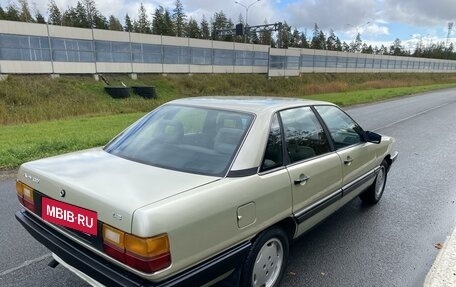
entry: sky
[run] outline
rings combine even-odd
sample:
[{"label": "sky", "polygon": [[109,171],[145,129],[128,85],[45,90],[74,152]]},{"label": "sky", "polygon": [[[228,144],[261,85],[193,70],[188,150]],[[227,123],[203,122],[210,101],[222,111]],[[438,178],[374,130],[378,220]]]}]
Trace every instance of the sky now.
[{"label": "sky", "polygon": [[[363,41],[377,47],[382,44],[390,46],[395,39],[399,37],[406,49],[414,49],[419,41],[425,46],[441,41],[446,41],[449,22],[456,22],[456,0],[237,0],[241,4],[236,4],[234,0],[181,0],[187,15],[199,21],[204,14],[208,20],[215,12],[222,11],[236,23],[241,15],[245,18],[246,12],[246,7],[251,6],[248,10],[248,24],[253,25],[260,25],[265,23],[286,22],[311,37],[315,22],[328,35],[329,30],[333,29],[338,37],[343,41],[352,42],[359,32]],[[95,0],[98,10],[108,17],[111,13],[123,21],[126,13],[134,18],[137,14],[141,1],[151,15],[159,5],[172,9],[176,0]],[[28,0],[31,5],[32,9],[38,9],[42,14],[47,15],[48,0]],[[78,0],[53,0],[62,9],[66,9],[70,6],[75,6]],[[12,3],[18,3],[14,0],[0,0],[0,4],[3,8]],[[456,46],[456,23],[451,35],[451,40]]]}]

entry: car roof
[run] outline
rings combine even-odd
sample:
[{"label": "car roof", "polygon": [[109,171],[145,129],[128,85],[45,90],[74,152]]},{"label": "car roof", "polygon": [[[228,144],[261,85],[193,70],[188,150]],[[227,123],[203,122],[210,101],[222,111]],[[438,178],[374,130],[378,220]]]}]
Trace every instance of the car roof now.
[{"label": "car roof", "polygon": [[234,110],[246,112],[256,113],[271,112],[298,106],[321,105],[334,105],[328,102],[286,97],[269,97],[247,96],[212,96],[210,97],[199,97],[183,98],[169,102],[169,104],[174,104],[196,106],[212,108],[217,108],[229,110]]}]

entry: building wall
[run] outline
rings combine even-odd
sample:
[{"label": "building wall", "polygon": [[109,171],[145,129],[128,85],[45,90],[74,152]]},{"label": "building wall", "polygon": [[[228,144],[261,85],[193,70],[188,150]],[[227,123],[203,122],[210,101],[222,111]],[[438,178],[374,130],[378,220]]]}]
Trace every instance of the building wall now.
[{"label": "building wall", "polygon": [[302,73],[376,73],[383,72],[402,73],[441,72],[456,73],[456,61],[353,53],[305,49],[274,49],[269,46],[174,37],[93,29],[87,29],[40,24],[5,21],[0,21],[0,73],[9,74],[48,74],[52,73],[65,74],[126,73],[266,73],[270,76],[298,76]]}]

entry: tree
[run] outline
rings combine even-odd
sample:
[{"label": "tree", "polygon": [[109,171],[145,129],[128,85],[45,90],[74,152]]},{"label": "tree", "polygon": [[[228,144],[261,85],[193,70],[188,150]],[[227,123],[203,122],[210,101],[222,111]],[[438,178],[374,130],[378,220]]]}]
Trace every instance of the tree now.
[{"label": "tree", "polygon": [[336,36],[335,51],[342,51],[342,44],[339,38],[337,37]]},{"label": "tree", "polygon": [[300,39],[299,47],[302,48],[309,48],[309,43],[307,39],[306,33],[301,32]]},{"label": "tree", "polygon": [[173,24],[172,18],[170,13],[168,9],[166,9],[164,10],[163,19],[163,25],[164,23],[163,30],[163,35],[174,36],[175,36]]},{"label": "tree", "polygon": [[341,46],[341,50],[344,52],[350,52],[350,46],[344,41]]},{"label": "tree", "polygon": [[361,53],[368,54],[374,54],[374,50],[372,46],[373,45],[369,45],[369,47],[365,42],[362,46],[362,48]]},{"label": "tree", "polygon": [[404,48],[401,44],[401,42],[399,38],[396,38],[392,45],[390,47],[390,51],[391,55],[400,56],[404,55],[405,53]]},{"label": "tree", "polygon": [[[215,12],[213,18],[212,28],[214,32],[217,30],[230,28],[229,27],[229,22],[227,17],[223,11],[219,11],[221,12]],[[213,38],[215,39],[213,40],[225,40],[227,39],[226,35],[225,37],[218,36],[220,35],[215,34]]]},{"label": "tree", "polygon": [[205,15],[203,15],[200,25],[201,31],[201,38],[204,39],[209,39],[211,38],[209,24],[207,20],[206,19]]},{"label": "tree", "polygon": [[[228,21],[226,25],[226,29],[234,29],[235,27],[235,26],[231,18],[228,18]],[[230,42],[234,41],[234,39],[233,35],[228,35],[223,38],[224,41],[230,41]],[[246,35],[247,37],[247,41],[253,41],[253,39],[251,37],[254,35]]]},{"label": "tree", "polygon": [[169,11],[160,5],[155,11],[154,15],[153,16],[152,29],[152,33],[154,34],[161,35],[174,36],[175,34],[174,26],[173,25],[173,21]]},{"label": "tree", "polygon": [[153,15],[152,26],[152,33],[158,35],[162,35],[165,27],[164,18],[164,8],[161,6],[159,6],[159,7],[155,9],[155,11]]},{"label": "tree", "polygon": [[35,22],[31,14],[28,2],[27,0],[18,0],[18,2],[20,6],[20,13],[19,15],[20,21],[25,22]]},{"label": "tree", "polygon": [[333,30],[334,29],[330,29],[330,34],[326,41],[326,46],[327,50],[336,51],[337,49],[337,38]]},{"label": "tree", "polygon": [[48,7],[49,16],[48,19],[48,23],[54,25],[61,25],[63,24],[62,21],[63,16],[62,13],[54,1],[55,0],[50,0]]},{"label": "tree", "polygon": [[174,7],[172,17],[175,35],[179,37],[183,37],[184,35],[186,23],[186,16],[184,12],[183,4],[180,0],[176,0],[175,5],[175,9]]},{"label": "tree", "polygon": [[311,41],[310,48],[315,49],[325,49],[326,44],[325,41],[325,36],[322,30],[321,32],[320,30],[317,23],[315,23],[313,31],[313,36]]},{"label": "tree", "polygon": [[99,29],[109,29],[109,23],[107,19],[104,15],[98,14],[96,14],[93,18],[93,27]]},{"label": "tree", "polygon": [[75,17],[76,17],[73,22],[76,27],[85,28],[91,28],[92,20],[93,19],[88,19],[94,16],[89,16],[88,10],[84,5],[84,4],[79,1],[78,1],[76,5],[76,8],[74,8]]},{"label": "tree", "polygon": [[109,22],[108,27],[109,25],[109,30],[122,31],[123,31],[123,28],[121,22],[120,24],[120,20],[113,15],[112,14],[109,18]]},{"label": "tree", "polygon": [[299,48],[300,46],[301,36],[300,38],[300,33],[296,28],[293,30],[293,34],[292,32],[290,42],[290,47],[294,47]]},{"label": "tree", "polygon": [[446,51],[447,55],[447,59],[450,59],[455,60],[456,58],[456,53],[454,51],[454,44],[452,43],[450,43]]},{"label": "tree", "polygon": [[200,29],[196,20],[192,18],[190,18],[186,27],[186,29],[185,34],[190,38],[201,38],[201,33]]},{"label": "tree", "polygon": [[95,2],[95,0],[83,0],[83,4],[82,2],[81,5],[85,11],[86,18],[88,23],[88,27],[95,28],[99,28],[101,27],[97,27],[95,22],[100,20],[96,18],[102,15],[101,14],[98,10],[97,10]]},{"label": "tree", "polygon": [[20,11],[12,4],[10,4],[7,8],[6,12],[5,13],[5,20],[14,21],[20,21]]},{"label": "tree", "polygon": [[5,18],[5,12],[1,6],[0,4],[0,20],[4,20]]},{"label": "tree", "polygon": [[46,21],[43,15],[37,10],[35,16],[36,22],[41,24],[45,24],[46,22]]},{"label": "tree", "polygon": [[278,42],[280,48],[285,48],[292,47],[292,39],[291,28],[287,23],[285,20],[283,24],[281,30],[279,30],[277,34],[278,36],[277,42]]},{"label": "tree", "polygon": [[361,52],[362,44],[361,36],[360,33],[357,33],[355,40],[355,41],[350,43],[350,52],[357,53]]},{"label": "tree", "polygon": [[388,53],[388,49],[382,44],[379,50],[378,49],[378,54],[383,55],[389,54]]},{"label": "tree", "polygon": [[63,12],[62,23],[62,25],[66,26],[75,27],[79,27],[79,25],[78,16],[75,8],[74,7],[70,7],[65,11]]},{"label": "tree", "polygon": [[128,12],[125,17],[125,22],[124,31],[128,32],[132,32],[133,30],[133,25],[131,19],[128,14]]},{"label": "tree", "polygon": [[109,24],[108,20],[96,7],[96,5],[95,0],[84,0],[83,5],[86,10],[86,15],[88,23],[88,27],[100,29],[109,29]]},{"label": "tree", "polygon": [[[260,32],[259,43],[261,44],[271,46],[273,40],[272,35],[272,31],[265,31],[261,33]],[[264,22],[265,26],[267,24],[267,20],[265,18]]]},{"label": "tree", "polygon": [[142,2],[138,11],[138,20],[136,21],[134,21],[134,31],[138,33],[151,33],[150,22],[148,18],[147,12],[145,7],[144,6]]}]

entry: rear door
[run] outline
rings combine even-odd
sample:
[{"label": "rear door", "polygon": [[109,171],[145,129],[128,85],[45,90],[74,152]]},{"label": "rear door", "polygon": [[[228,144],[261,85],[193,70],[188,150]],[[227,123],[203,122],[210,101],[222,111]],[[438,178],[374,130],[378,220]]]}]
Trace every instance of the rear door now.
[{"label": "rear door", "polygon": [[[282,122],[285,146],[287,167],[292,186],[293,206],[293,212],[299,223],[309,222],[304,226],[300,226],[298,232],[300,233],[324,217],[332,212],[331,206],[336,207],[335,203],[340,199],[342,195],[340,190],[342,182],[341,162],[337,153],[331,151],[329,139],[318,119],[310,107],[300,107],[281,111],[280,115]],[[317,214],[320,216],[312,217]],[[314,217],[309,221],[306,220]]]}]

